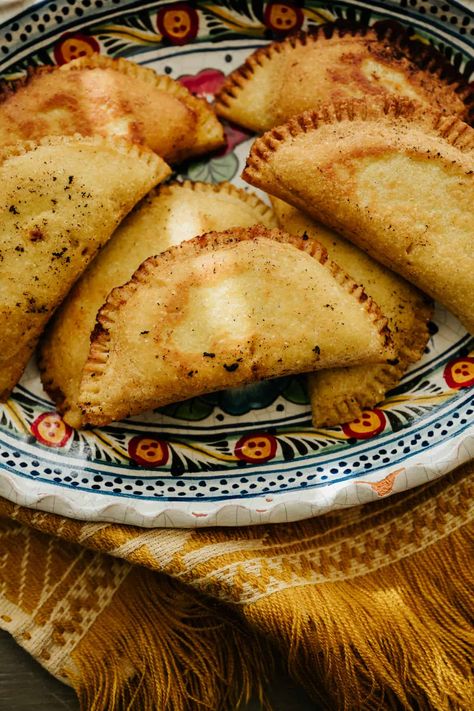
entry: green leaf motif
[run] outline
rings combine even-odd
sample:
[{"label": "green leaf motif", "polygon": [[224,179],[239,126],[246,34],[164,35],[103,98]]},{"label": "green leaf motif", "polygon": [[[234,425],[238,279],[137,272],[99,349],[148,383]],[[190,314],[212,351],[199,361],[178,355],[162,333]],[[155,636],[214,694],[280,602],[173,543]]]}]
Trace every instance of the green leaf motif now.
[{"label": "green leaf motif", "polygon": [[205,419],[212,413],[214,406],[208,402],[203,398],[198,397],[183,402],[172,404],[159,409],[160,411],[167,416],[188,421],[195,421]]},{"label": "green leaf motif", "polygon": [[290,380],[287,386],[282,392],[283,397],[291,403],[305,405],[309,403],[305,380],[303,377],[295,377]]},{"label": "green leaf motif", "polygon": [[210,161],[199,161],[191,163],[188,168],[186,176],[191,180],[215,183],[231,180],[236,174],[239,168],[239,163],[238,159],[234,153],[229,153],[221,157],[211,159]]}]

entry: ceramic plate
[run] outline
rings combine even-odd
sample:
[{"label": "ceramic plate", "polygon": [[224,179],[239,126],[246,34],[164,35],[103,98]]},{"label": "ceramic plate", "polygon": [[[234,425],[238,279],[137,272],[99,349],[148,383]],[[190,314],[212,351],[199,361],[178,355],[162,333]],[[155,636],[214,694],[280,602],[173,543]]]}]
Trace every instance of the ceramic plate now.
[{"label": "ceramic plate", "polygon": [[[454,317],[438,306],[431,327],[431,339],[422,360],[415,365],[384,403],[344,427],[313,430],[303,377],[289,377],[201,397],[99,429],[75,432],[63,423],[41,386],[36,367],[32,362],[10,400],[0,408],[0,494],[20,504],[81,519],[124,522],[141,526],[183,526],[236,525],[296,520],[372,500],[422,484],[445,473],[474,455],[473,399],[474,343]],[[55,64],[92,52],[131,59],[181,81],[193,92],[211,98],[227,73],[239,65],[252,50],[293,30],[310,29],[321,22],[340,17],[361,18],[370,23],[382,18],[402,21],[424,40],[432,42],[467,74],[472,70],[473,16],[461,2],[428,2],[424,0],[372,2],[291,3],[232,0],[227,2],[167,3],[130,0],[64,0],[60,2],[39,2],[1,27],[0,71],[8,80],[22,75],[28,65]],[[240,182],[239,175],[251,142],[249,135],[227,125],[227,148],[219,154],[187,165],[183,175],[193,180]]]}]

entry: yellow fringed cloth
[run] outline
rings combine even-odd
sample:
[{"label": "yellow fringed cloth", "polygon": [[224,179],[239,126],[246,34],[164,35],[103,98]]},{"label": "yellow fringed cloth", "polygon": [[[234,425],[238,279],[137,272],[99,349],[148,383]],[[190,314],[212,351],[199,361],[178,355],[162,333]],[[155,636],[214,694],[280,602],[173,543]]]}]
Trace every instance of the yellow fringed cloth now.
[{"label": "yellow fringed cloth", "polygon": [[265,705],[264,692],[267,681],[282,663],[322,708],[332,711],[386,709],[472,711],[474,695],[472,668],[473,650],[472,533],[473,462],[435,482],[369,505],[333,513],[305,522],[248,528],[195,530],[141,529],[112,524],[83,523],[22,508],[0,500],[0,624],[51,673],[76,689],[83,711],[201,711],[233,711],[255,691]]}]

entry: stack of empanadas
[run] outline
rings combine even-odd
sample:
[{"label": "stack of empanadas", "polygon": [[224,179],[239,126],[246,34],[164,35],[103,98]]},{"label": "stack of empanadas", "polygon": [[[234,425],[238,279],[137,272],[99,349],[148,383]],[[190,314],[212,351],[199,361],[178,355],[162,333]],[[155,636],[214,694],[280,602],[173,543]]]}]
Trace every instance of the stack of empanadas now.
[{"label": "stack of empanadas", "polygon": [[[276,227],[276,221],[270,208],[254,196],[227,183],[214,186],[209,184],[184,182],[166,185],[148,195],[122,223],[112,239],[79,280],[49,326],[41,346],[40,361],[43,383],[69,424],[77,427],[84,423],[79,405],[81,384],[84,368],[89,356],[91,334],[94,329],[97,313],[113,289],[129,281],[134,273],[147,258],[204,232],[225,229],[237,223],[245,227],[259,223],[269,227]],[[143,342],[149,344],[151,339],[141,337]]]},{"label": "stack of empanadas", "polygon": [[387,318],[395,349],[395,358],[384,364],[372,364],[323,370],[309,376],[308,383],[314,427],[329,426],[356,419],[364,409],[368,409],[382,401],[389,390],[396,386],[410,364],[419,360],[424,351],[429,337],[428,322],[433,310],[430,300],[416,288],[372,258],[367,254],[329,228],[311,219],[292,206],[276,198],[271,199],[280,227],[293,234],[305,234],[312,239],[318,240],[328,251],[328,255],[350,274],[378,304]]},{"label": "stack of empanadas", "polygon": [[362,409],[374,406],[423,352],[428,338],[427,321],[431,312],[428,298],[390,270],[394,270],[451,309],[471,332],[474,328],[473,280],[473,130],[454,115],[469,120],[472,114],[473,90],[444,60],[418,42],[409,42],[406,33],[390,24],[378,23],[372,29],[341,22],[321,26],[313,35],[303,34],[258,50],[228,77],[216,100],[217,113],[246,127],[267,133],[254,143],[242,178],[280,199],[273,202],[282,229],[319,239],[332,257],[372,294],[389,321],[398,355],[392,364],[321,371],[308,379],[315,426],[338,424],[358,417]]},{"label": "stack of empanadas", "polygon": [[260,227],[236,228],[220,233],[212,232],[188,241],[144,262],[128,284],[112,291],[99,315],[81,385],[81,408],[86,422],[100,425],[146,409],[185,399],[201,393],[244,384],[260,379],[338,365],[371,361],[382,362],[393,355],[386,321],[379,309],[355,282],[327,258],[325,250],[316,242]]},{"label": "stack of empanadas", "polygon": [[380,101],[350,100],[304,113],[258,139],[253,146],[243,176],[247,181],[300,208],[351,240],[378,260],[396,271],[450,309],[470,332],[474,332],[473,285],[474,263],[473,237],[474,223],[474,130],[455,117],[431,113],[407,100],[389,99]]},{"label": "stack of empanadas", "polygon": [[3,85],[0,106],[0,186],[0,208],[3,215],[0,228],[0,400],[5,399],[18,381],[46,323],[74,283],[128,212],[149,191],[172,172],[162,158],[174,162],[212,150],[223,144],[223,129],[207,102],[193,96],[177,82],[125,60],[114,60],[96,55],[57,67],[32,70],[25,80]]},{"label": "stack of empanadas", "polygon": [[[216,186],[188,183],[165,186],[147,197],[123,223],[109,243],[79,281],[49,327],[41,349],[42,380],[71,425],[102,424],[125,416],[206,392],[283,374],[357,362],[384,362],[393,355],[384,317],[361,289],[327,258],[325,250],[315,241],[291,237],[272,229],[276,222],[271,209],[255,197],[226,183]],[[191,240],[209,230],[218,230]],[[238,222],[242,227],[229,229]]]},{"label": "stack of empanadas", "polygon": [[268,131],[253,144],[242,178],[272,195],[273,210],[253,195],[227,184],[172,183],[146,193],[170,174],[167,165],[221,146],[224,132],[211,106],[171,80],[126,61],[95,57],[76,60],[60,67],[33,71],[26,81],[4,90],[0,108],[0,143],[35,139],[4,150],[0,194],[4,218],[0,236],[0,397],[6,397],[18,379],[44,327],[61,302],[42,339],[39,359],[43,383],[67,422],[73,426],[98,425],[199,394],[286,374],[308,373],[314,426],[329,426],[349,421],[379,402],[425,350],[432,304],[426,293],[447,305],[473,332],[474,131],[460,119],[469,117],[472,93],[458,74],[400,32],[380,24],[371,29],[336,23],[258,51],[227,80],[215,103],[218,114],[256,131]]}]

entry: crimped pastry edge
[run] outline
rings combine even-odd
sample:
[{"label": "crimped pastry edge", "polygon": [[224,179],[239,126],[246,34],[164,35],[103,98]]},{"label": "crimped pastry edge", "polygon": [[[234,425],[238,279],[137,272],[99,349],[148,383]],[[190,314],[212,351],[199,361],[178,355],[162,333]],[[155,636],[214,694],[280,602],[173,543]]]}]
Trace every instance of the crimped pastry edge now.
[{"label": "crimped pastry edge", "polygon": [[428,112],[421,104],[402,97],[389,97],[382,99],[353,99],[323,104],[319,108],[306,111],[292,118],[283,125],[271,129],[255,140],[251,148],[242,177],[251,184],[259,186],[258,176],[261,166],[266,163],[272,154],[288,139],[317,130],[322,125],[342,122],[383,120],[394,123],[403,120],[425,127],[430,133],[434,133],[462,152],[470,153],[474,151],[474,129],[455,116],[448,116],[438,112]]},{"label": "crimped pastry edge", "polygon": [[[360,416],[363,410],[372,408],[382,402],[387,392],[398,384],[410,365],[418,361],[423,354],[430,335],[428,327],[428,321],[432,316],[434,308],[433,301],[420,292],[420,299],[418,305],[415,309],[415,322],[417,326],[413,328],[409,339],[398,349],[397,354],[398,363],[395,365],[383,364],[373,367],[378,370],[373,379],[373,384],[364,394],[356,393],[351,397],[346,396],[334,401],[330,408],[325,407],[324,412],[313,404],[313,399],[310,394],[312,413],[312,424],[316,428],[337,426],[353,420]],[[324,370],[313,375],[308,373],[308,379],[324,377]],[[380,398],[380,391],[384,392]]]},{"label": "crimped pastry edge", "polygon": [[158,186],[148,194],[148,197],[170,194],[181,189],[187,189],[197,193],[209,194],[212,193],[218,194],[225,193],[244,202],[249,205],[251,209],[256,211],[260,218],[271,219],[277,229],[277,221],[273,209],[261,200],[255,193],[244,190],[227,181],[223,181],[219,183],[209,183],[198,181],[185,180],[181,182],[175,181]]},{"label": "crimped pastry edge", "polygon": [[311,32],[299,32],[279,42],[274,42],[258,49],[250,55],[242,65],[229,74],[215,98],[216,113],[226,118],[231,102],[237,98],[239,92],[258,68],[270,61],[277,54],[288,52],[298,46],[305,46],[309,43],[316,43],[319,39],[330,40],[336,36],[340,39],[346,35],[364,38],[369,36],[371,40],[381,42],[385,40],[390,42],[390,48],[395,52],[402,52],[404,57],[415,64],[421,72],[427,72],[445,86],[452,87],[466,107],[465,119],[474,121],[474,83],[469,81],[433,46],[411,38],[409,29],[394,21],[380,21],[371,26],[351,20],[337,20],[319,25]]},{"label": "crimped pastry edge", "polygon": [[289,235],[277,229],[269,229],[259,225],[249,228],[238,228],[221,232],[210,232],[171,248],[157,256],[150,257],[140,266],[127,284],[112,290],[104,306],[99,310],[96,321],[96,326],[91,336],[91,346],[87,363],[84,367],[79,399],[79,406],[83,413],[84,423],[98,425],[109,422],[109,418],[102,418],[100,401],[97,397],[100,387],[100,378],[105,370],[109,352],[110,332],[115,322],[115,313],[120,306],[126,303],[141,284],[146,284],[156,268],[164,262],[173,262],[176,258],[181,259],[231,246],[236,243],[261,239],[275,240],[292,245],[314,257],[322,265],[329,269],[336,280],[347,292],[352,294],[363,306],[379,333],[382,347],[391,348],[393,344],[386,318],[382,313],[379,307],[353,279],[333,261],[329,260],[326,249],[316,240]]},{"label": "crimped pastry edge", "polygon": [[89,136],[85,136],[78,133],[66,136],[46,136],[38,140],[33,140],[19,141],[9,145],[0,147],[0,165],[6,161],[13,157],[20,156],[33,151],[40,147],[66,145],[83,145],[112,148],[124,154],[128,154],[135,159],[143,160],[149,164],[155,163],[157,168],[162,167],[167,175],[171,174],[171,169],[168,165],[161,157],[146,146],[133,143],[124,137],[100,136],[101,135]]}]

